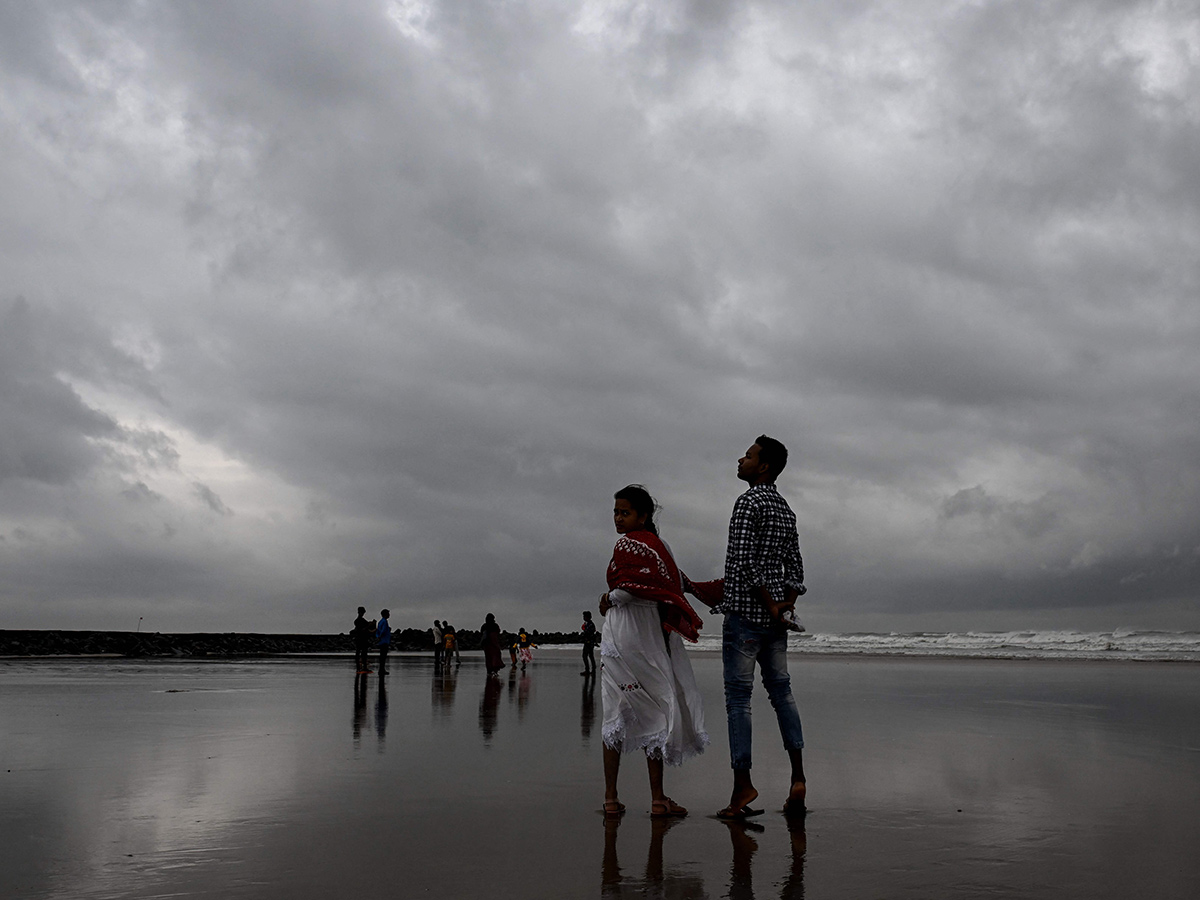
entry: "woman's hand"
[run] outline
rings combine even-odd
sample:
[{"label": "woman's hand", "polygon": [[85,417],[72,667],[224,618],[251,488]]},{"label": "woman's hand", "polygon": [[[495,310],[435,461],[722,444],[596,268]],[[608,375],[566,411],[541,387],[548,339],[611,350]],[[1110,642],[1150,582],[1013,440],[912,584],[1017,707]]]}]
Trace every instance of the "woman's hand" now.
[{"label": "woman's hand", "polygon": [[608,610],[612,608],[612,604],[609,599],[609,595],[607,592],[600,595],[599,606],[599,611],[601,616],[605,616]]}]

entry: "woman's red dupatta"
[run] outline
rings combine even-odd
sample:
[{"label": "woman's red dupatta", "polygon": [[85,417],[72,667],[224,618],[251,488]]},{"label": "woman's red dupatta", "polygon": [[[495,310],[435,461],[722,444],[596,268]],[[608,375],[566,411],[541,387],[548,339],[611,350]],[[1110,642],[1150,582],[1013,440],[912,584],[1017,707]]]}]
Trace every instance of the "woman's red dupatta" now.
[{"label": "woman's red dupatta", "polygon": [[680,573],[670,554],[658,536],[647,530],[638,530],[621,536],[615,545],[612,559],[607,570],[607,582],[610,590],[623,589],[641,598],[653,600],[659,603],[664,630],[676,632],[689,641],[696,642],[703,623],[682,593]]}]

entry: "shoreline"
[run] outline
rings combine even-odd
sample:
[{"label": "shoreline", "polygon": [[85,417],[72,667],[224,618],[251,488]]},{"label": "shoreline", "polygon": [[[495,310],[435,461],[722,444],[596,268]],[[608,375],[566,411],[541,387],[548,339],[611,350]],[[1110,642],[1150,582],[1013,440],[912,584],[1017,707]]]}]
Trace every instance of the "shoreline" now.
[{"label": "shoreline", "polygon": [[[1018,663],[1054,666],[1068,665],[1161,666],[1200,666],[1200,660],[1165,659],[1109,658],[1089,656],[1071,657],[1054,657],[966,654],[958,655],[947,653],[927,654],[875,652],[867,653],[788,651],[790,660],[827,660],[833,662],[902,662],[915,664],[976,662],[981,663]],[[246,660],[266,661],[271,660],[354,660],[353,649],[318,651],[259,651],[193,654],[166,654],[134,656],[118,652],[70,653],[0,654],[0,662],[60,661],[81,660],[159,662],[226,662]],[[431,650],[392,650],[389,658],[423,658],[433,661]],[[562,644],[540,647],[542,651],[551,653],[557,658],[570,651],[572,659],[580,651],[578,646]],[[720,658],[721,650],[688,650],[689,654],[701,658]],[[481,650],[464,650],[463,655],[469,659],[482,660]],[[371,653],[373,660],[378,650],[373,647]]]}]

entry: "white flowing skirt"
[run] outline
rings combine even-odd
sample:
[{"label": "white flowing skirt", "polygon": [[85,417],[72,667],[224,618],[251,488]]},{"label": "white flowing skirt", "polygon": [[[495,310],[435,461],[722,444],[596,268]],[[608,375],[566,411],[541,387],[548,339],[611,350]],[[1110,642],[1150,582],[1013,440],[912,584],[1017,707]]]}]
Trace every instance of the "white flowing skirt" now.
[{"label": "white flowing skirt", "polygon": [[603,715],[602,735],[605,745],[621,752],[644,750],[648,757],[662,760],[671,765],[680,765],[685,759],[703,752],[709,741],[704,725],[702,702],[688,655],[678,634],[671,632],[665,641],[656,603],[623,593],[626,601],[609,610],[605,618],[600,648]]}]

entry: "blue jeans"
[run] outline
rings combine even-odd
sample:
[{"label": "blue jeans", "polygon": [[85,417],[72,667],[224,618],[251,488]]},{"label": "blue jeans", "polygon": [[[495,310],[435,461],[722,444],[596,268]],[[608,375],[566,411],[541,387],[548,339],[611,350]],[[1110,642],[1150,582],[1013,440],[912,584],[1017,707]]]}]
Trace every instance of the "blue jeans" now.
[{"label": "blue jeans", "polygon": [[722,653],[731,763],[733,769],[750,769],[752,736],[751,707],[755,662],[761,667],[762,680],[775,711],[784,746],[788,750],[801,749],[804,745],[801,721],[791,690],[786,658],[787,630],[781,625],[762,626],[747,621],[735,613],[728,613],[724,618]]}]

